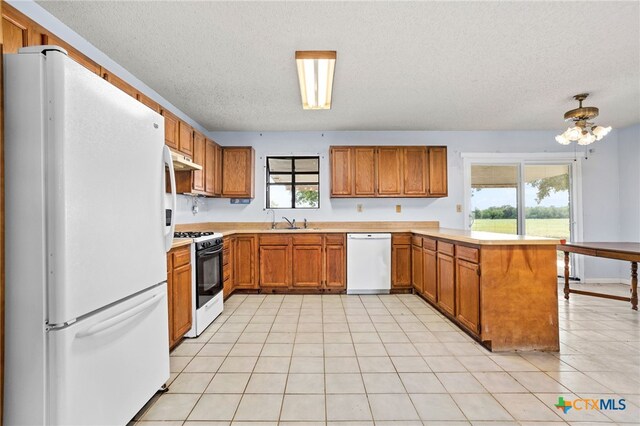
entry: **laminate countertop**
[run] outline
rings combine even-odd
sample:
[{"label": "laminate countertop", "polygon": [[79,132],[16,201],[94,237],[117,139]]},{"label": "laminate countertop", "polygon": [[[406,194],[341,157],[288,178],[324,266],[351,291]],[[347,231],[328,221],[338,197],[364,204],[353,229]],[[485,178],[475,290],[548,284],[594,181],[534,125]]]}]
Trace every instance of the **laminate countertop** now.
[{"label": "laminate countertop", "polygon": [[[206,230],[220,232],[224,236],[243,234],[290,234],[329,233],[412,233],[417,235],[476,245],[508,245],[556,245],[562,242],[558,239],[486,232],[447,228],[434,227],[418,228],[412,228],[382,229],[375,227],[368,228],[359,226],[355,228],[339,227],[323,227],[291,230],[286,228],[278,229],[265,229],[261,223],[256,223],[256,228],[223,229],[212,227]],[[197,230],[204,230],[202,226],[198,226]]]},{"label": "laminate countertop", "polygon": [[183,246],[191,244],[194,240],[190,238],[174,238],[173,240],[172,247],[170,248],[174,249]]}]

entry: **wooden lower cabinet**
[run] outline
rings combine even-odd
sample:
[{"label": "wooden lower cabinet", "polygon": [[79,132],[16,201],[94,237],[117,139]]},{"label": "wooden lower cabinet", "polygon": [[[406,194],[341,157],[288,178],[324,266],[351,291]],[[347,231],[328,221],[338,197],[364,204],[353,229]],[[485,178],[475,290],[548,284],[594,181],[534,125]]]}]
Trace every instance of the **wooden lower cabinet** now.
[{"label": "wooden lower cabinet", "polygon": [[259,247],[259,264],[260,276],[259,283],[260,287],[288,288],[291,283],[291,247],[289,244],[269,245],[262,245],[262,242]]},{"label": "wooden lower cabinet", "polygon": [[392,238],[391,281],[391,290],[410,290],[412,286],[412,253],[411,238],[410,234],[393,234]]},{"label": "wooden lower cabinet", "polygon": [[184,335],[192,326],[192,266],[190,261],[191,257],[191,246],[183,246],[170,251],[167,256],[167,283],[168,303],[169,325],[169,345],[171,349],[181,340]]},{"label": "wooden lower cabinet", "polygon": [[435,304],[437,301],[437,256],[436,252],[427,248],[423,247],[422,252],[422,271],[423,289],[422,294],[429,300]]},{"label": "wooden lower cabinet", "polygon": [[479,265],[462,259],[456,259],[456,319],[471,331],[476,334],[480,334],[480,272]]},{"label": "wooden lower cabinet", "polygon": [[449,255],[441,253],[437,253],[437,270],[438,278],[437,295],[438,293],[437,303],[442,309],[451,315],[455,315],[455,271],[454,258]]},{"label": "wooden lower cabinet", "polygon": [[417,293],[422,294],[423,292],[423,273],[422,262],[423,264],[422,250],[421,246],[413,244],[412,247],[412,284],[414,289]]},{"label": "wooden lower cabinet", "polygon": [[289,289],[293,290],[320,291],[324,289],[330,291],[339,291],[345,289],[346,275],[346,263],[344,234],[308,234],[298,235],[276,234],[260,235],[258,247],[259,265],[259,288],[266,290]]},{"label": "wooden lower cabinet", "polygon": [[223,298],[225,299],[230,296],[233,292],[235,288],[233,283],[234,283],[232,276],[234,261],[234,252],[233,248],[234,248],[235,237],[228,237],[223,238]]},{"label": "wooden lower cabinet", "polygon": [[292,253],[292,287],[313,287],[318,288],[322,287],[323,281],[323,275],[322,271],[323,261],[323,249],[322,244],[318,245],[296,245],[294,236],[294,243]]},{"label": "wooden lower cabinet", "polygon": [[329,291],[338,291],[346,289],[346,250],[344,242],[344,236],[333,236],[331,241],[327,235],[325,250],[325,259],[324,263],[325,267],[325,289]]},{"label": "wooden lower cabinet", "polygon": [[234,252],[234,288],[243,289],[253,289],[257,288],[256,273],[255,274],[256,267],[257,237],[254,235],[241,235],[235,237]]}]

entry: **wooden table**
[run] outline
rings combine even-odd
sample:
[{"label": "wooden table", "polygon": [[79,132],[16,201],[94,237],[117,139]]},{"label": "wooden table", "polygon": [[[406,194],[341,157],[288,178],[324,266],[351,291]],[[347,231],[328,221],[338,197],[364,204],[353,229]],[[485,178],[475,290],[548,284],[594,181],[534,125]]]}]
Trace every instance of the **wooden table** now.
[{"label": "wooden table", "polygon": [[[638,278],[638,262],[640,262],[640,243],[630,242],[583,242],[579,243],[567,243],[558,245],[557,249],[564,252],[564,276],[565,280],[564,293],[565,299],[569,299],[569,294],[572,293],[605,298],[626,301],[630,301],[633,310],[638,310],[638,294],[637,290]],[[570,289],[569,284],[569,253],[573,253],[596,257],[629,261],[631,262],[631,297],[625,297],[586,291]]]}]

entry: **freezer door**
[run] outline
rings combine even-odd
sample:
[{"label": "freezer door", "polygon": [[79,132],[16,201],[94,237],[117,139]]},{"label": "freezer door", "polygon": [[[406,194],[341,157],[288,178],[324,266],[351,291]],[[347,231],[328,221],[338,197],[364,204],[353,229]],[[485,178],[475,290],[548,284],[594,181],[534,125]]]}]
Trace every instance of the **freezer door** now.
[{"label": "freezer door", "polygon": [[166,283],[75,323],[63,329],[48,332],[50,397],[49,402],[49,425],[125,425],[169,378],[169,361]]},{"label": "freezer door", "polygon": [[46,54],[45,74],[48,102],[47,178],[48,280],[48,324],[60,324],[87,314],[166,280],[164,172],[165,168],[163,157],[164,137],[164,118],[59,52],[51,51]]}]

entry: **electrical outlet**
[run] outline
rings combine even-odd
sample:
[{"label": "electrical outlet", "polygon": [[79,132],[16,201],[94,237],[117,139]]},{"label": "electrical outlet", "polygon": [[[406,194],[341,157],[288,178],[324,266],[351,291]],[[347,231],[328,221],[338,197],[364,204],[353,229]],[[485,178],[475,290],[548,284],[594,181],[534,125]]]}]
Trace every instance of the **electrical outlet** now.
[{"label": "electrical outlet", "polygon": [[456,211],[457,213],[461,213],[462,211],[462,206],[461,204],[457,204],[456,207]]},{"label": "electrical outlet", "polygon": [[363,205],[361,204],[357,204],[356,208],[357,212],[362,213],[363,211]]},{"label": "electrical outlet", "polygon": [[397,213],[401,213],[402,209],[401,205],[399,204],[395,206],[396,212]]}]

